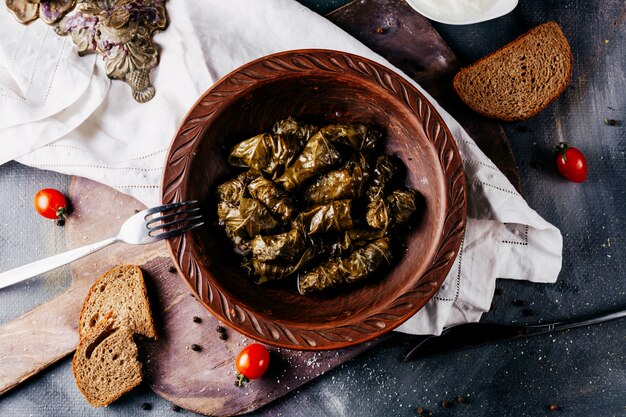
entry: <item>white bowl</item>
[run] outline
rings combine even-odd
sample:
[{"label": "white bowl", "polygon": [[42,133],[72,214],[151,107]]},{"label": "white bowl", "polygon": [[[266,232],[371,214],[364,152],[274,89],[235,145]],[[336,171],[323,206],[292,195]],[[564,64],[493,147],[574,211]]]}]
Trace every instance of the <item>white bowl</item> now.
[{"label": "white bowl", "polygon": [[[463,25],[477,23],[493,19],[504,15],[512,11],[518,5],[518,0],[406,0],[408,4],[418,12],[429,19],[442,23],[454,25]],[[471,6],[463,13],[463,5]],[[449,7],[444,9],[445,4],[449,4]],[[473,2],[474,7],[471,7]]]}]

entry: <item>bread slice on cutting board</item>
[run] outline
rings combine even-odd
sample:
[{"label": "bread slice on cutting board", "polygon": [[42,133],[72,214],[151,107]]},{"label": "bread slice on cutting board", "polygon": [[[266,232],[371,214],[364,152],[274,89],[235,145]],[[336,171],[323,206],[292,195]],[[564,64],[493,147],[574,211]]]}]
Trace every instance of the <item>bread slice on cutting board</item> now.
[{"label": "bread slice on cutting board", "polygon": [[72,362],[73,373],[78,387],[90,404],[96,407],[106,406],[141,383],[143,377],[141,364],[137,358],[138,349],[133,337],[137,333],[152,338],[157,337],[144,279],[140,268],[133,265],[122,265],[109,270],[94,282],[83,304],[78,327],[80,341]]},{"label": "bread slice on cutting board", "polygon": [[89,330],[79,344],[72,362],[72,367],[77,386],[90,404],[96,407],[103,407],[114,401],[141,383],[142,379],[142,369],[141,364],[137,359],[138,350],[133,338],[133,332],[126,326],[117,327],[117,318],[110,312],[94,328]]},{"label": "bread slice on cutting board", "polygon": [[138,333],[150,338],[158,338],[153,320],[150,305],[142,272],[139,267],[132,265],[121,265],[106,272],[94,282],[88,294],[81,310],[79,321],[79,336],[81,340],[89,330],[93,328],[110,312],[114,313],[118,326],[126,326],[134,333]]},{"label": "bread slice on cutting board", "polygon": [[565,90],[571,78],[573,60],[570,47],[558,24],[554,22],[547,22],[536,27],[507,45],[458,72],[453,81],[453,87],[462,100],[475,111],[486,116],[507,121],[525,120],[537,114],[553,101]]}]

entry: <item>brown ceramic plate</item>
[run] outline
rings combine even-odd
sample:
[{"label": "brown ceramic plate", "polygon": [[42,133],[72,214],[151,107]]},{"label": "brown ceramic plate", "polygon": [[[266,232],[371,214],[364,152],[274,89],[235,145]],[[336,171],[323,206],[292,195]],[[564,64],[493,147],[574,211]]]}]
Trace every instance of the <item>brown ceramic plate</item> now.
[{"label": "brown ceramic plate", "polygon": [[[269,344],[293,349],[314,350],[342,348],[369,340],[392,330],[413,315],[432,297],[447,275],[459,249],[465,226],[466,206],[465,182],[461,159],[451,134],[439,115],[423,95],[408,82],[387,68],[365,58],[341,52],[324,50],[303,50],[280,53],[262,58],[245,65],[221,79],[198,100],[183,120],[169,150],[162,183],[163,204],[193,199],[202,201],[209,220],[206,225],[167,242],[172,256],[181,274],[204,304],[218,319],[251,338]],[[236,143],[260,132],[269,130],[274,122],[290,115],[313,123],[356,122],[378,126],[385,130],[388,138],[387,153],[399,155],[408,168],[407,183],[423,195],[424,210],[408,233],[405,253],[385,274],[362,285],[330,295],[320,296],[299,296],[294,279],[286,279],[283,285],[259,287],[241,270],[241,261],[234,253],[231,244],[217,225],[215,187],[235,172],[226,162],[230,148]]]}]

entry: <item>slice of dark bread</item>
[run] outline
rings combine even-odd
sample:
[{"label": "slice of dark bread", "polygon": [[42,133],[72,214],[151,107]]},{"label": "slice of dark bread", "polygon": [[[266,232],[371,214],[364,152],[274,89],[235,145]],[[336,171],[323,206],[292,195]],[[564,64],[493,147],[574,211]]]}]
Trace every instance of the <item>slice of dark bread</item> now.
[{"label": "slice of dark bread", "polygon": [[113,312],[116,319],[118,327],[124,326],[128,328],[134,333],[138,333],[150,338],[158,338],[153,320],[143,275],[139,267],[132,265],[122,265],[109,270],[96,280],[92,286],[84,302],[79,319],[79,337],[82,339],[88,331],[96,326],[109,312]]},{"label": "slice of dark bread", "polygon": [[570,47],[558,24],[554,22],[547,22],[536,27],[507,45],[458,72],[453,81],[453,87],[462,100],[475,111],[486,116],[507,121],[512,121],[528,119],[542,110],[559,96],[566,89],[571,77],[573,60]]},{"label": "slice of dark bread", "polygon": [[138,350],[133,338],[133,331],[125,326],[117,327],[117,318],[110,312],[93,328],[88,331],[77,347],[72,363],[72,368],[78,388],[92,406],[101,407],[108,405],[141,383],[142,379],[142,368],[140,363],[137,359]]}]

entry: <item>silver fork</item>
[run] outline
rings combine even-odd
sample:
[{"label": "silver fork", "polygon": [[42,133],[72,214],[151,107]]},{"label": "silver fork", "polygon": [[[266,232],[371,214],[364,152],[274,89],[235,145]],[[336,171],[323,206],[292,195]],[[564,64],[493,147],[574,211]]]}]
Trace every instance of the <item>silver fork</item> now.
[{"label": "silver fork", "polygon": [[0,289],[22,281],[59,267],[95,252],[116,242],[124,242],[130,244],[148,244],[180,235],[203,224],[202,217],[198,201],[195,200],[164,205],[140,211],[126,220],[122,225],[117,235],[108,239],[65,252],[4,272],[0,274]]}]

